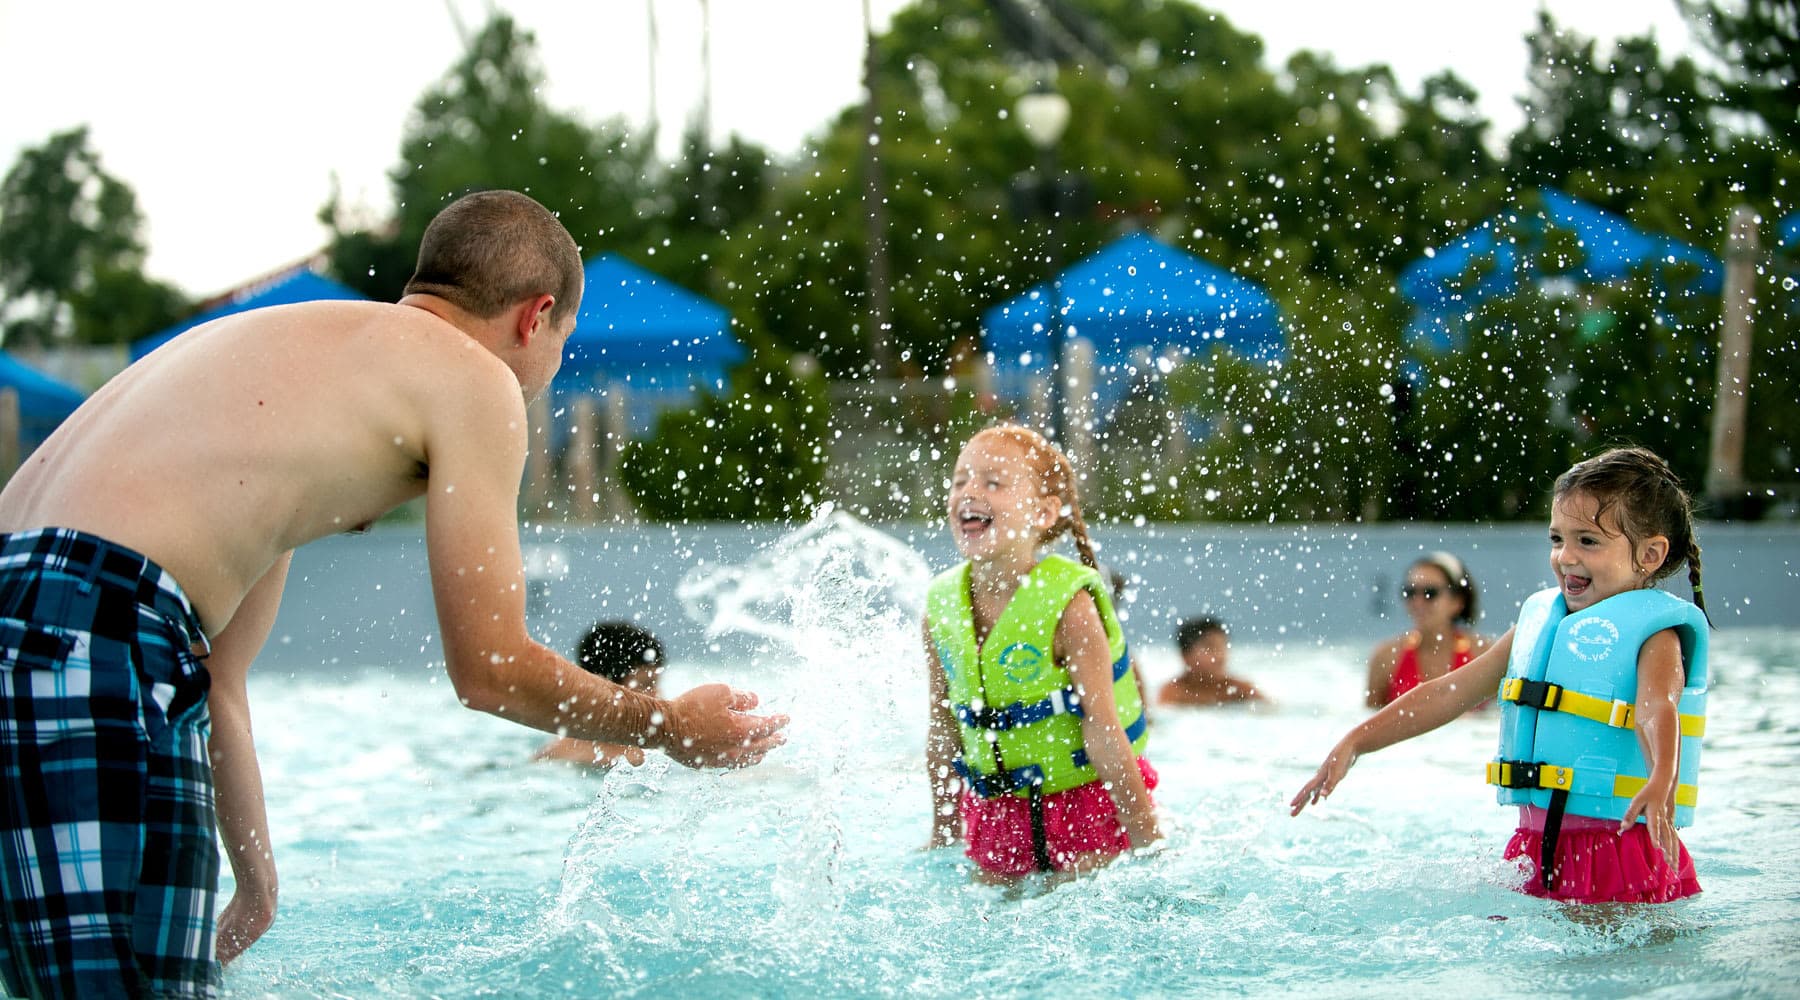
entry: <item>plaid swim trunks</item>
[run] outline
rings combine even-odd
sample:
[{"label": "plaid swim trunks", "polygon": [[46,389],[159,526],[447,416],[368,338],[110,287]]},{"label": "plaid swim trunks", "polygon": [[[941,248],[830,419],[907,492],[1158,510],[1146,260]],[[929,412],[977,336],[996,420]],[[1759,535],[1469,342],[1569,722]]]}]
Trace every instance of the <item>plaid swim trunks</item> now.
[{"label": "plaid swim trunks", "polygon": [[214,906],[219,872],[211,770],[207,752],[209,676],[190,644],[204,645],[204,633],[174,578],[145,557],[96,537],[60,528],[0,535],[0,980],[11,994],[38,997],[213,996],[220,980],[214,953]]}]

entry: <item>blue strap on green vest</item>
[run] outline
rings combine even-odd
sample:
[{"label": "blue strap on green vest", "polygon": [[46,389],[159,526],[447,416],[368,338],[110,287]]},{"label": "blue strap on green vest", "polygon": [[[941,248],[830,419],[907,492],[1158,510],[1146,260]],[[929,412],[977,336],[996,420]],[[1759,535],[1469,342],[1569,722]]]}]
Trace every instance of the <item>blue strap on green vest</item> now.
[{"label": "blue strap on green vest", "polygon": [[[1036,723],[1060,714],[1068,713],[1080,717],[1082,713],[1079,695],[1073,687],[1067,687],[1053,692],[1042,700],[1029,704],[1018,702],[999,707],[987,707],[977,710],[965,703],[952,706],[955,716],[963,725],[990,730],[1005,730]],[[1113,663],[1113,679],[1116,684],[1131,669],[1128,650]]]},{"label": "blue strap on green vest", "polygon": [[[983,798],[992,798],[1013,793],[1018,790],[1037,786],[1043,783],[1043,771],[1038,765],[1032,764],[1009,770],[1003,780],[1000,775],[983,775],[971,770],[960,755],[953,762],[954,768],[971,790]],[[1137,720],[1125,729],[1127,743],[1135,743],[1147,729],[1147,715],[1140,714]],[[1072,752],[1071,756],[1075,767],[1086,767],[1089,759],[1086,747],[1081,747]]]}]

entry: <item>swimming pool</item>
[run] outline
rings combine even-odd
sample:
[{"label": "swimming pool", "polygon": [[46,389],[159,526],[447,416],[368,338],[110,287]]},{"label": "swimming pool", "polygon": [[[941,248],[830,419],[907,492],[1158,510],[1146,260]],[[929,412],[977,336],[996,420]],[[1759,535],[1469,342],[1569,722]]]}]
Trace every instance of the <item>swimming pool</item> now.
[{"label": "swimming pool", "polygon": [[[794,716],[789,744],[758,769],[726,774],[686,772],[661,760],[601,777],[525,761],[538,736],[458,707],[440,669],[387,667],[304,674],[252,673],[251,690],[283,890],[282,913],[269,935],[226,973],[231,996],[1140,996],[1231,995],[1388,996],[1407,989],[1462,996],[1793,996],[1800,962],[1800,839],[1793,832],[1800,794],[1790,777],[1800,763],[1800,635],[1781,629],[1728,630],[1714,638],[1714,684],[1699,824],[1684,834],[1706,892],[1672,906],[1573,911],[1510,891],[1518,876],[1498,856],[1513,824],[1479,776],[1495,742],[1496,715],[1477,716],[1362,761],[1330,803],[1290,820],[1285,804],[1338,735],[1357,719],[1365,646],[1253,643],[1237,646],[1232,665],[1276,696],[1274,712],[1156,713],[1150,743],[1167,841],[1163,849],[1066,886],[978,887],[956,850],[925,852],[928,798],[921,774],[924,683],[916,626],[893,614],[870,621],[801,574],[799,608],[816,617],[798,651],[773,643],[760,655],[679,659],[668,671],[671,691],[705,680],[731,680]],[[1174,652],[1145,638],[1137,655],[1153,683],[1175,672]]]}]

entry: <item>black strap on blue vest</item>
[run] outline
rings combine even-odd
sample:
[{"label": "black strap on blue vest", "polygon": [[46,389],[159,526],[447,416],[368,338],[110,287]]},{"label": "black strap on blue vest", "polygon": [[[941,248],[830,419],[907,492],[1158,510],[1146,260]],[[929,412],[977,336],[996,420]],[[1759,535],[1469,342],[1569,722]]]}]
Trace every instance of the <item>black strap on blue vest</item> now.
[{"label": "black strap on blue vest", "polygon": [[[1567,788],[1550,789],[1550,799],[1545,821],[1538,860],[1540,881],[1546,892],[1554,891],[1557,874],[1555,854],[1569,794]],[[1510,771],[1510,780],[1495,783],[1507,788],[1540,790],[1540,770],[1545,765],[1524,761],[1506,761]]]}]

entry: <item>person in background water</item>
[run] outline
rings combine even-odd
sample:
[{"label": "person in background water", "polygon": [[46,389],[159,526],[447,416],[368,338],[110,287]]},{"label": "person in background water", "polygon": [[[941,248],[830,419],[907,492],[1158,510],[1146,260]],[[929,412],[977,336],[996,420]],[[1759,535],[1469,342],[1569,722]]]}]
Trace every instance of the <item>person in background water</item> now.
[{"label": "person in background water", "polygon": [[1476,586],[1463,561],[1446,552],[1430,552],[1409,566],[1400,595],[1413,626],[1408,632],[1376,646],[1369,660],[1365,699],[1369,708],[1382,708],[1422,682],[1435,679],[1465,665],[1487,647],[1488,640],[1470,630],[1478,615]]},{"label": "person in background water", "polygon": [[[577,647],[574,662],[589,673],[630,690],[660,697],[660,680],[665,664],[663,645],[652,633],[632,623],[623,621],[603,621],[595,624],[584,634]],[[635,766],[644,763],[644,749],[635,745],[602,742],[563,736],[549,741],[534,754],[533,759],[564,762],[607,771],[622,759]]]},{"label": "person in background water", "polygon": [[1184,670],[1160,689],[1157,700],[1159,705],[1196,707],[1246,703],[1253,707],[1270,705],[1269,699],[1248,680],[1230,675],[1227,666],[1230,644],[1228,630],[1221,620],[1209,616],[1188,618],[1179,625],[1175,636]]},{"label": "person in background water", "polygon": [[[1521,892],[1568,902],[1667,902],[1700,892],[1692,861],[1675,828],[1692,821],[1705,720],[1708,632],[1691,500],[1663,459],[1641,448],[1607,450],[1572,467],[1554,483],[1548,562],[1558,586],[1527,598],[1515,626],[1462,669],[1420,685],[1345,734],[1290,803],[1293,815],[1329,796],[1360,756],[1438,728],[1498,690],[1502,715],[1499,753],[1486,769],[1502,803],[1519,805],[1519,826],[1504,851],[1527,875]],[[1655,587],[1686,563],[1692,604]]]},{"label": "person in background water", "polygon": [[[585,672],[530,638],[516,508],[528,447],[526,405],[552,382],[584,291],[579,248],[555,216],[523,193],[487,190],[451,201],[428,226],[401,302],[312,302],[246,311],[186,331],[103,385],[40,446],[0,492],[0,831],[0,978],[10,993],[32,997],[207,996],[217,991],[221,966],[258,940],[276,916],[277,880],[247,698],[246,673],[269,635],[296,546],[366,525],[400,504],[424,496],[429,571],[448,675],[462,704],[547,732],[659,749],[688,766],[751,765],[781,742],[785,717],[748,715],[756,696],[711,684],[666,700],[627,690]],[[215,910],[221,840],[235,874],[235,896]]]},{"label": "person in background water", "polygon": [[[1099,573],[1082,517],[1075,472],[1065,456],[1040,434],[1016,425],[1000,425],[974,434],[957,458],[945,513],[964,563],[934,579],[928,591],[924,634],[930,690],[927,775],[932,795],[932,846],[955,843],[959,817],[967,853],[986,877],[1011,878],[1037,871],[1083,871],[1108,863],[1129,848],[1146,846],[1161,836],[1150,793],[1156,773],[1142,755],[1145,742],[1143,708],[1107,585]],[[1072,537],[1082,562],[1043,552],[1043,547],[1065,534]]]}]

